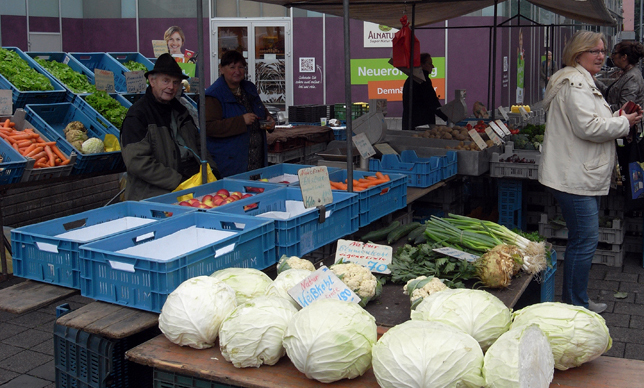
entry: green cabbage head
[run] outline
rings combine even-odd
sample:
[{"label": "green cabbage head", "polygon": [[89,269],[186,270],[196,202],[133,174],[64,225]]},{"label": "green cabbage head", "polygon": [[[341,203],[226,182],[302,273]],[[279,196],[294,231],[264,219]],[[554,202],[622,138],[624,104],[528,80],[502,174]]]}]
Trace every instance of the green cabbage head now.
[{"label": "green cabbage head", "polygon": [[476,388],[484,386],[482,371],[484,356],[478,342],[471,336],[451,326],[435,321],[410,320],[389,329],[373,347],[373,370],[379,386],[383,388],[407,388],[430,387],[463,388],[467,387]]},{"label": "green cabbage head", "polygon": [[329,383],[344,379],[352,379],[362,375],[371,367],[372,347],[377,339],[377,329],[374,317],[358,305],[354,303],[332,299],[323,299],[314,302],[297,312],[289,324],[284,334],[283,343],[288,356],[296,368],[310,379],[314,379],[324,383]]},{"label": "green cabbage head", "polygon": [[564,370],[579,366],[598,357],[611,348],[612,340],[604,319],[599,315],[583,307],[556,302],[546,302],[529,306],[513,313],[512,328],[533,324],[537,324],[547,336],[551,346],[555,362],[555,369]]},{"label": "green cabbage head", "polygon": [[105,152],[104,144],[102,140],[97,138],[89,138],[82,143],[81,150],[82,154],[92,154],[101,153]]},{"label": "green cabbage head", "polygon": [[249,300],[259,296],[264,295],[266,288],[272,283],[272,279],[263,272],[252,268],[227,268],[217,271],[209,276],[222,281],[227,284],[235,290],[238,305],[244,303]]},{"label": "green cabbage head", "polygon": [[279,273],[275,279],[266,289],[265,294],[269,296],[273,296],[282,298],[292,303],[295,308],[298,310],[302,307],[288,294],[288,290],[299,284],[303,280],[313,272],[306,269],[288,269]]}]

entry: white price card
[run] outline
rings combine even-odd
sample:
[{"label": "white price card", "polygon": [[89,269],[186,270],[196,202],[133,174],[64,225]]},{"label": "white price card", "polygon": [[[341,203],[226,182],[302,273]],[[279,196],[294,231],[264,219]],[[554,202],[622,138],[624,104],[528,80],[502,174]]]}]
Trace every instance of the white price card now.
[{"label": "white price card", "polygon": [[288,290],[288,293],[300,306],[305,307],[319,299],[335,299],[359,303],[361,299],[349,288],[330,270],[326,266],[322,266],[317,270],[313,272],[301,282]]},{"label": "white price card", "polygon": [[197,77],[191,77],[189,81],[190,93],[198,93],[199,89],[199,78]]},{"label": "white price card", "polygon": [[168,53],[168,49],[167,44],[164,40],[152,40],[153,51],[154,53],[155,58],[157,58],[161,55],[165,53]]},{"label": "white price card", "polygon": [[509,119],[508,112],[509,112],[509,108],[506,108],[502,106],[500,106],[499,105],[498,110],[506,121],[510,120]]},{"label": "white price card", "polygon": [[495,120],[495,124],[501,128],[501,129],[506,136],[510,136],[511,134],[510,130],[508,128],[502,120]]},{"label": "white price card", "polygon": [[492,141],[497,145],[501,145],[503,142],[492,129],[489,125],[488,127],[485,128],[485,132]]},{"label": "white price card", "polygon": [[392,256],[393,248],[390,246],[339,239],[337,245],[335,260],[336,263],[340,261],[346,262],[350,262],[361,265],[367,268],[372,272],[386,274],[390,274],[391,272],[388,266],[392,261]]},{"label": "white price card", "polygon": [[366,159],[376,154],[374,149],[368,139],[365,133],[361,133],[352,137],[353,144],[355,145],[363,159]]},{"label": "white price card", "polygon": [[487,144],[483,140],[476,130],[472,129],[468,131],[468,133],[472,139],[478,146],[480,150],[485,150],[483,149],[487,148]]},{"label": "white price card", "polygon": [[127,91],[129,93],[139,93],[144,92],[147,86],[146,81],[144,75],[145,71],[129,71],[124,73],[126,79]]},{"label": "white price card", "polygon": [[524,120],[527,120],[529,118],[529,114],[526,109],[522,106],[520,106],[519,109],[521,115]]},{"label": "white price card", "polygon": [[298,170],[298,177],[305,209],[333,203],[333,199],[327,167],[325,166],[317,166]]},{"label": "white price card", "polygon": [[95,81],[95,85],[98,90],[102,90],[108,93],[114,93],[115,91],[114,80],[114,76],[113,72],[105,70],[99,69],[94,69]]},{"label": "white price card", "polygon": [[452,257],[469,262],[474,262],[480,257],[475,255],[449,247],[445,247],[441,248],[436,248],[432,250],[434,251]]},{"label": "white price card", "polygon": [[380,143],[375,145],[376,149],[382,153],[383,155],[388,154],[398,155],[398,154],[389,144],[385,143]]},{"label": "white price card", "polygon": [[0,116],[11,116],[13,111],[12,110],[12,91],[10,90],[0,90]]},{"label": "white price card", "polygon": [[495,121],[491,121],[490,120],[489,125],[494,131],[501,139],[506,136],[506,135],[503,130],[499,127]]}]

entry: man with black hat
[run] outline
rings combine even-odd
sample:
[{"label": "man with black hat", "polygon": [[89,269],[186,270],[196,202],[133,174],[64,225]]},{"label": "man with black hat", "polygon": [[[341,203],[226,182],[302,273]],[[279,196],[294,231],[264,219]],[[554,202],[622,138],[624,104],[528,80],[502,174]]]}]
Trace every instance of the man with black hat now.
[{"label": "man with black hat", "polygon": [[[200,166],[200,139],[197,127],[188,111],[175,97],[181,86],[181,80],[187,78],[171,55],[166,53],[159,56],[152,70],[144,73],[149,82],[144,96],[130,107],[121,127],[121,140],[122,154],[127,170],[127,181],[124,196],[126,200],[139,200],[171,192],[182,182],[199,172]],[[221,177],[211,156],[207,154],[206,159],[216,177]]]}]

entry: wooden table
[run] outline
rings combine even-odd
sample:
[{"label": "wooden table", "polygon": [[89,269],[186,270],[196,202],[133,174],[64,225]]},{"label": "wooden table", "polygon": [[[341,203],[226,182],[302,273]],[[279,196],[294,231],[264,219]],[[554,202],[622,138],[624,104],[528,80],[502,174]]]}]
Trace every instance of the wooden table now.
[{"label": "wooden table", "polygon": [[[238,369],[224,359],[219,350],[218,344],[213,348],[201,350],[178,346],[167,340],[162,334],[126,352],[126,358],[133,362],[165,371],[240,387],[261,388],[298,388],[321,387],[344,387],[348,388],[367,387],[377,388],[378,384],[371,369],[359,378],[327,384],[308,379],[303,373],[299,372],[285,355],[275,366],[262,366],[258,368],[250,368]],[[642,388],[644,379],[644,361],[605,357],[601,357],[579,367],[564,371],[556,371],[550,388]],[[379,333],[385,331],[379,327]]]},{"label": "wooden table", "polygon": [[79,293],[79,290],[62,287],[50,284],[27,280],[27,281],[20,283],[4,289],[0,290],[0,310],[9,312],[15,314],[22,314],[50,304],[54,302],[71,296]]}]

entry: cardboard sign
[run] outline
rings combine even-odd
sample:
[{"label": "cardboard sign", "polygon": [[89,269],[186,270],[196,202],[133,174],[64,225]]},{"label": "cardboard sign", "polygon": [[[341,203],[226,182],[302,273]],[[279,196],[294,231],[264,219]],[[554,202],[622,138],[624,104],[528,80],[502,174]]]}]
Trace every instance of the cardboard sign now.
[{"label": "cardboard sign", "polygon": [[199,77],[191,77],[189,80],[190,93],[198,93],[200,87],[199,82]]},{"label": "cardboard sign", "polygon": [[492,141],[497,145],[501,145],[503,142],[492,129],[489,125],[488,127],[485,128],[485,132]]},{"label": "cardboard sign", "polygon": [[511,134],[511,133],[503,121],[499,120],[497,120],[496,119],[495,124],[499,126],[506,136],[512,135]]},{"label": "cardboard sign", "polygon": [[313,272],[301,282],[299,284],[288,290],[288,293],[300,306],[305,307],[319,299],[335,299],[359,303],[361,299],[350,289],[330,270],[326,266],[322,266],[317,270]]},{"label": "cardboard sign", "polygon": [[476,130],[472,129],[468,131],[468,132],[473,141],[476,143],[480,150],[485,150],[483,149],[487,148],[487,144],[483,140]]},{"label": "cardboard sign", "polygon": [[526,109],[522,106],[520,106],[519,109],[519,111],[523,119],[525,120],[529,119],[529,114]]},{"label": "cardboard sign", "polygon": [[333,199],[327,167],[325,166],[317,166],[298,170],[298,176],[305,209],[333,203]]},{"label": "cardboard sign", "polygon": [[108,93],[114,93],[115,91],[114,80],[114,76],[113,72],[105,70],[99,69],[94,69],[95,81],[95,85],[98,90],[102,90]]},{"label": "cardboard sign", "polygon": [[355,145],[363,159],[367,159],[372,156],[376,154],[374,149],[368,139],[365,133],[361,133],[352,137],[353,144]]},{"label": "cardboard sign", "polygon": [[154,53],[155,58],[157,58],[161,55],[165,53],[168,53],[168,49],[167,44],[164,40],[152,40],[153,51]]},{"label": "cardboard sign", "polygon": [[12,107],[12,91],[10,90],[0,90],[0,116],[11,116],[13,112]]},{"label": "cardboard sign", "polygon": [[145,71],[130,71],[124,73],[126,78],[127,92],[130,93],[139,93],[145,91],[146,87],[147,87],[146,83],[146,79],[144,76]]},{"label": "cardboard sign", "polygon": [[489,124],[490,128],[494,131],[494,133],[502,139],[504,136],[505,138],[505,134],[502,130],[494,121],[490,121]]},{"label": "cardboard sign", "polygon": [[389,246],[339,239],[337,243],[337,248],[335,258],[335,263],[340,261],[356,263],[368,268],[372,272],[386,274],[390,274],[391,272],[388,266],[392,261],[392,256],[393,248]]},{"label": "cardboard sign", "polygon": [[433,249],[433,251],[441,253],[445,255],[469,262],[474,262],[480,257],[475,255],[449,247],[444,247],[440,248]]},{"label": "cardboard sign", "polygon": [[499,105],[498,110],[506,121],[510,120],[508,115],[509,109]]},{"label": "cardboard sign", "polygon": [[380,143],[375,145],[376,149],[382,153],[383,155],[388,154],[398,155],[398,154],[389,144],[385,143]]}]

